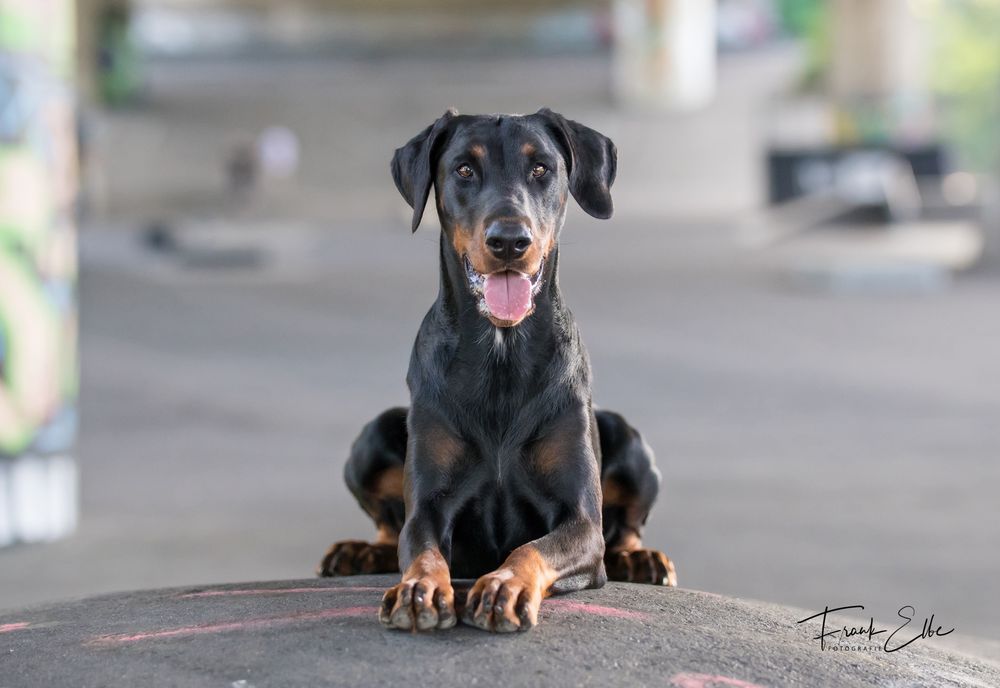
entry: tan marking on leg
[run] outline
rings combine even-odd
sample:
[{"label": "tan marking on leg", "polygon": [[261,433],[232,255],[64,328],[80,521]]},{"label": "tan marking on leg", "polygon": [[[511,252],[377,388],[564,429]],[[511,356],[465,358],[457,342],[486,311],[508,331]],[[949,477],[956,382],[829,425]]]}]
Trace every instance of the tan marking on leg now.
[{"label": "tan marking on leg", "polygon": [[465,622],[487,631],[506,632],[527,630],[537,624],[537,617],[540,604],[558,578],[558,574],[548,563],[533,545],[527,544],[515,549],[500,568],[479,578],[469,591],[463,614]]},{"label": "tan marking on leg", "polygon": [[379,612],[379,618],[383,625],[405,630],[428,630],[434,628],[449,628],[455,625],[457,618],[454,605],[454,592],[447,563],[436,547],[427,550],[418,555],[403,574],[401,582],[385,593]]},{"label": "tan marking on leg", "polygon": [[612,479],[605,479],[602,483],[603,507],[620,507],[627,506],[630,500],[629,498],[630,494],[616,481]]},{"label": "tan marking on leg", "polygon": [[401,466],[394,466],[379,473],[376,478],[369,492],[373,498],[377,500],[394,499],[403,499],[403,470]]},{"label": "tan marking on leg", "polygon": [[608,552],[625,552],[638,550],[642,548],[642,542],[640,536],[634,531],[630,529],[621,534],[619,541]]},{"label": "tan marking on leg", "polygon": [[550,588],[558,579],[558,572],[553,569],[537,549],[528,543],[515,549],[500,568],[512,570],[515,576],[526,581],[533,581],[540,589],[543,596],[547,596]]},{"label": "tan marking on leg", "polygon": [[398,533],[392,528],[383,524],[378,526],[377,536],[375,541],[377,544],[398,545]]},{"label": "tan marking on leg", "polygon": [[602,483],[603,508],[624,509],[623,520],[625,525],[616,542],[610,544],[608,552],[634,551],[642,548],[641,538],[638,530],[634,527],[630,527],[626,524],[641,524],[642,518],[638,511],[637,495],[632,491],[627,489],[620,483],[612,478],[606,478]]},{"label": "tan marking on leg", "polygon": [[422,578],[430,578],[439,584],[446,584],[450,582],[450,574],[447,563],[439,549],[433,548],[423,552],[414,559],[402,577],[403,583]]}]

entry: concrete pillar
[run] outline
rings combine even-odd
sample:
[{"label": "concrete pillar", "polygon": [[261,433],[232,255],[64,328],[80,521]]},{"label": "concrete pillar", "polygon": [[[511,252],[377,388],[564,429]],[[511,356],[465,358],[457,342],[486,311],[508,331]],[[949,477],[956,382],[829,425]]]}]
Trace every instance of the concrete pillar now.
[{"label": "concrete pillar", "polygon": [[839,113],[839,135],[843,142],[882,140],[901,141],[923,141],[933,135],[927,70],[926,39],[923,23],[915,14],[911,0],[831,0],[832,28],[832,48],[828,87]]},{"label": "concrete pillar", "polygon": [[613,10],[614,32],[614,90],[616,99],[624,105],[669,110],[682,110],[698,108],[707,104],[716,92],[716,0],[614,0]]},{"label": "concrete pillar", "polygon": [[76,90],[81,106],[86,107],[98,102],[98,43],[99,17],[106,4],[106,0],[77,0],[76,5],[77,18],[76,25]]},{"label": "concrete pillar", "polygon": [[74,0],[4,0],[0,5],[0,544],[53,539],[69,532],[75,527],[77,483],[73,450],[76,426],[77,371],[76,254],[75,200],[77,195],[77,165],[75,103],[72,87],[75,59]]},{"label": "concrete pillar", "polygon": [[881,97],[910,92],[926,92],[927,80],[922,26],[911,10],[912,3],[905,0],[832,0],[832,19],[834,36],[830,84],[831,92],[837,98],[852,98],[860,96]]}]

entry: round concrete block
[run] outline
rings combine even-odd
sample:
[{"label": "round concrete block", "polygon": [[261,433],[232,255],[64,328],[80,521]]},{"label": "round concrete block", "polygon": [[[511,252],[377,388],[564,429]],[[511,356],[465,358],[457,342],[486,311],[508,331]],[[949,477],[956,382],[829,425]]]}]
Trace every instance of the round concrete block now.
[{"label": "round concrete block", "polygon": [[8,688],[34,686],[208,686],[219,687],[428,685],[433,686],[673,686],[679,688],[791,686],[1000,686],[1000,670],[990,663],[950,652],[928,638],[896,651],[819,649],[818,622],[795,623],[812,612],[687,590],[612,583],[604,588],[551,598],[543,603],[538,627],[527,633],[496,635],[461,625],[451,630],[417,634],[383,629],[375,616],[384,589],[398,580],[397,576],[362,576],[347,578],[224,585],[109,595],[0,615],[0,685]]}]

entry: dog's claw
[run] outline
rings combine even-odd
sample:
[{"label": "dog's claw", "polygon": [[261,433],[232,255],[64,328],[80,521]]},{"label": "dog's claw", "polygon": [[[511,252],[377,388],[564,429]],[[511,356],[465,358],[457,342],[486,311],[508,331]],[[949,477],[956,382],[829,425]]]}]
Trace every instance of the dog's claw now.
[{"label": "dog's claw", "polygon": [[390,589],[385,593],[378,615],[379,621],[388,628],[421,631],[452,628],[456,622],[454,606],[454,592],[450,585],[442,585],[429,578],[404,581]]}]

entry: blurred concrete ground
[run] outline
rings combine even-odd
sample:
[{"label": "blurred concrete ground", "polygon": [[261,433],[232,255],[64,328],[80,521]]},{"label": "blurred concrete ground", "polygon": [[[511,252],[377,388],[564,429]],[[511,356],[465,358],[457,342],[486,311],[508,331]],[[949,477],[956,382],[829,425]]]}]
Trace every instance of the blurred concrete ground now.
[{"label": "blurred concrete ground", "polygon": [[[111,116],[100,124],[110,219],[82,232],[83,518],[78,536],[55,544],[0,552],[0,608],[105,591],[171,585],[297,577],[309,573],[329,541],[372,532],[339,478],[347,447],[361,424],[383,408],[406,400],[403,378],[414,332],[436,289],[436,234],[430,225],[411,237],[386,169],[391,151],[451,104],[468,111],[529,110],[548,104],[615,136],[621,155],[616,218],[604,224],[573,212],[563,237],[563,286],[592,354],[598,403],[625,412],[655,447],[665,479],[661,499],[650,520],[648,541],[676,558],[682,586],[821,609],[826,605],[863,604],[877,618],[891,620],[905,603],[963,632],[1000,638],[998,522],[996,518],[1000,403],[996,270],[981,270],[960,279],[951,290],[924,297],[819,297],[785,290],[763,260],[735,243],[734,220],[759,198],[759,128],[767,92],[786,80],[792,57],[779,51],[724,64],[719,104],[690,117],[616,113],[606,104],[607,78],[600,60],[389,61],[171,63],[153,69],[149,109]],[[272,189],[240,208],[222,198],[221,158],[236,129],[251,132],[275,122],[295,127],[305,144],[300,188]],[[220,226],[222,246],[265,249],[258,269],[188,267],[138,248],[137,227],[149,218],[164,218],[186,227]]]}]

